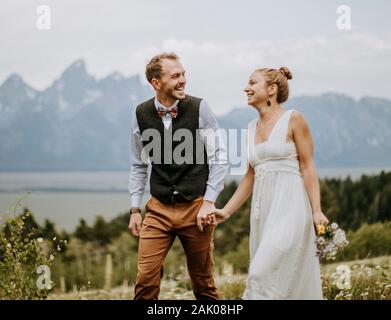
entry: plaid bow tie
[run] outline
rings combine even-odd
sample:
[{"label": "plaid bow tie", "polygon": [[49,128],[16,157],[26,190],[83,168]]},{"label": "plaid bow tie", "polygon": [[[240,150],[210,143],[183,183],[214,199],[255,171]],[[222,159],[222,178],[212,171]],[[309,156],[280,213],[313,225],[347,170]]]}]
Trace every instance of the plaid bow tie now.
[{"label": "plaid bow tie", "polygon": [[171,107],[170,109],[166,109],[159,107],[157,108],[157,112],[160,118],[166,115],[167,114],[172,114],[170,115],[174,118],[176,118],[178,114],[178,108],[176,107]]}]

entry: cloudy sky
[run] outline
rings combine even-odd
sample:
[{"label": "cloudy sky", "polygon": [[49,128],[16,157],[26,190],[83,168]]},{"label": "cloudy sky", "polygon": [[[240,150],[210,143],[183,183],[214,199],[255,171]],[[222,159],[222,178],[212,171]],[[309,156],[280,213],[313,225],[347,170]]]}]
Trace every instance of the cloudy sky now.
[{"label": "cloudy sky", "polygon": [[[0,84],[12,73],[20,73],[28,84],[37,89],[44,89],[72,62],[81,58],[86,61],[88,71],[98,79],[114,71],[118,71],[127,76],[143,72],[145,64],[152,55],[161,51],[175,51],[181,56],[188,78],[188,93],[206,98],[216,113],[221,114],[236,106],[246,104],[243,89],[251,72],[256,68],[288,66],[292,71],[294,78],[291,83],[291,96],[320,94],[324,92],[339,92],[358,98],[369,95],[391,98],[390,82],[391,70],[391,1],[336,1],[332,0],[306,1],[214,0],[181,1],[177,0],[112,0],[108,1],[88,0],[2,0],[0,6]],[[48,5],[51,10],[51,27],[48,31],[37,28],[37,8],[41,5]],[[337,26],[337,19],[342,15],[336,11],[340,5],[348,5],[351,13],[351,29],[340,30]]]}]

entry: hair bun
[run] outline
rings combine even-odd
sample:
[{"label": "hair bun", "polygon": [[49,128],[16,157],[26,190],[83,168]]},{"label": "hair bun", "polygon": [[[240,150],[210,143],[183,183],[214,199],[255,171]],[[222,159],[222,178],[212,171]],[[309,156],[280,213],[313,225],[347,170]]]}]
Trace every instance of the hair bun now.
[{"label": "hair bun", "polygon": [[292,74],[291,71],[286,67],[284,66],[280,68],[279,71],[289,80],[293,79],[292,78]]}]

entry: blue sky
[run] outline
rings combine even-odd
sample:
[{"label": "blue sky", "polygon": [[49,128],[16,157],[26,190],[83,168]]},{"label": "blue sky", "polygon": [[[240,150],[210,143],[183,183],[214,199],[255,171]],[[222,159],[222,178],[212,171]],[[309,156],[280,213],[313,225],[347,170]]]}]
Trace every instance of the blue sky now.
[{"label": "blue sky", "polygon": [[[146,61],[154,54],[161,51],[176,51],[181,57],[188,74],[188,92],[206,98],[216,113],[222,114],[235,106],[246,104],[243,89],[250,73],[258,67],[279,67],[284,64],[292,70],[294,78],[291,83],[291,92],[293,96],[305,94],[314,95],[332,91],[359,98],[367,95],[391,98],[391,91],[389,87],[391,71],[391,1],[248,1],[180,1],[176,0],[158,1],[136,1],[122,0],[100,1],[51,0],[45,1],[2,0],[0,14],[0,83],[11,73],[19,73],[33,88],[42,89],[49,85],[71,63],[80,58],[86,59],[88,71],[99,79],[116,70],[126,75],[142,74]],[[36,28],[37,7],[44,4],[51,8],[51,30],[40,30]],[[338,15],[336,11],[339,5],[348,5],[351,10],[351,30],[339,30],[336,25]]]}]

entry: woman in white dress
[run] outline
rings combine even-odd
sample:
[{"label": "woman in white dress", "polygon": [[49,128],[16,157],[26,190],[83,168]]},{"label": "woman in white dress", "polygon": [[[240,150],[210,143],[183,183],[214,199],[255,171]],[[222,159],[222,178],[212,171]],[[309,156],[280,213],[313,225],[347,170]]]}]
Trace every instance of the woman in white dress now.
[{"label": "woman in white dress", "polygon": [[216,209],[215,213],[218,223],[227,220],[248,198],[252,194],[250,221],[250,266],[243,299],[323,299],[319,261],[316,255],[316,238],[314,225],[328,224],[328,220],[321,211],[319,183],[313,159],[313,143],[309,127],[301,114],[294,109],[286,110],[280,105],[287,100],[289,92],[288,81],[293,76],[287,67],[278,69],[259,69],[252,74],[245,89],[248,99],[248,104],[259,112],[259,119],[253,119],[248,126],[248,148],[249,164],[247,172],[232,197],[223,209]]}]

